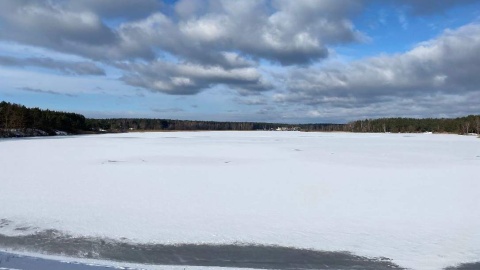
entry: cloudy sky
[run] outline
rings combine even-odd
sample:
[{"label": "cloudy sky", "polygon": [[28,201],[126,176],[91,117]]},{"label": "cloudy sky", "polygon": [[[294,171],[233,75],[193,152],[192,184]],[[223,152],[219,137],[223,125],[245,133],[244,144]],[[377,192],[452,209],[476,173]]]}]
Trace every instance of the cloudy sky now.
[{"label": "cloudy sky", "polygon": [[452,117],[480,113],[480,0],[169,0],[0,0],[0,99],[29,106],[82,113],[89,117],[140,117],[209,120],[286,122],[290,123],[333,122],[340,123],[363,118],[400,116],[407,117]]}]

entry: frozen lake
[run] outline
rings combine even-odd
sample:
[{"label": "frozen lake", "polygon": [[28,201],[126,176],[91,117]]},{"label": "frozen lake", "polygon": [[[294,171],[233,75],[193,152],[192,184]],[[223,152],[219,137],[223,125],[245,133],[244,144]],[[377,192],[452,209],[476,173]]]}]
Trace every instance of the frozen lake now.
[{"label": "frozen lake", "polygon": [[[245,246],[259,245],[302,248],[325,252],[350,252],[363,258],[386,257],[399,266],[415,269],[440,269],[457,264],[480,261],[480,176],[480,139],[468,136],[425,134],[372,134],[273,132],[173,132],[169,133],[137,133],[55,138],[38,138],[0,141],[0,246],[20,248],[31,239],[46,235],[59,239],[96,239],[102,243],[126,244],[152,248],[176,244],[229,245]],[[96,258],[97,254],[85,254],[79,251],[76,256]],[[37,251],[53,251],[39,246]],[[30,243],[23,248],[35,250]]]}]

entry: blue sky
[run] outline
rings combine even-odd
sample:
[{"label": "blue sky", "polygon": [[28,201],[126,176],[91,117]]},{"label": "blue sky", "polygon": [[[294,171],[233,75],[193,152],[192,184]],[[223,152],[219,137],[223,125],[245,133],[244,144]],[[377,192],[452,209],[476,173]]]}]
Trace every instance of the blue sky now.
[{"label": "blue sky", "polygon": [[292,123],[333,122],[341,123],[357,119],[383,117],[452,117],[480,113],[480,31],[480,0],[298,0],[247,0],[237,1],[203,0],[160,1],[154,0],[60,0],[56,1],[0,0],[0,99],[29,106],[82,113],[88,117],[140,117],[206,120],[285,122]]}]

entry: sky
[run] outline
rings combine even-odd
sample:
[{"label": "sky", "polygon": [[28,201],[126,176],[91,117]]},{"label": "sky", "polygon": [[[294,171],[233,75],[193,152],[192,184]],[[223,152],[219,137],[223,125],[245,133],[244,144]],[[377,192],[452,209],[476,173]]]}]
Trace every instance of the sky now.
[{"label": "sky", "polygon": [[480,113],[480,0],[177,0],[0,0],[0,100],[46,109],[75,112],[94,118],[156,118],[225,121],[248,121],[298,123],[343,123],[358,119],[388,117],[455,117]]}]

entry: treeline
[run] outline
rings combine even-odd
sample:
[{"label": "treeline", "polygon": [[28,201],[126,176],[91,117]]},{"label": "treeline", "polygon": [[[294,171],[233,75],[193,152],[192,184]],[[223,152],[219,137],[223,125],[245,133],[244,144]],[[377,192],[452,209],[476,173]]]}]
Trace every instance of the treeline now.
[{"label": "treeline", "polygon": [[246,130],[267,129],[276,128],[278,125],[270,123],[237,122],[225,122],[203,121],[176,120],[162,119],[134,119],[123,118],[119,119],[88,119],[87,124],[91,129],[96,130],[122,131],[137,130],[145,131],[162,130],[168,131],[179,130],[193,131],[194,130]]},{"label": "treeline", "polygon": [[319,124],[308,124],[298,125],[275,123],[247,122],[227,122],[205,121],[178,120],[160,119],[135,119],[123,118],[121,119],[87,119],[87,126],[93,130],[118,131],[127,131],[132,130],[149,131],[162,130],[166,131],[181,130],[189,131],[198,130],[218,130],[216,131],[229,130],[245,131],[256,130],[275,130],[279,128],[283,130],[307,130],[311,131],[315,130],[332,131],[343,127],[343,125]]},{"label": "treeline", "polygon": [[165,119],[132,119],[126,118],[104,119],[87,119],[82,115],[73,113],[44,110],[37,108],[28,108],[22,105],[5,102],[0,102],[0,137],[38,136],[63,134],[64,131],[71,134],[90,133],[138,131],[175,131],[182,130],[186,131],[203,130],[236,130],[240,131],[259,130],[288,130],[331,131],[338,130],[342,125],[319,124],[297,125],[274,123],[246,122],[226,122],[204,121],[177,120]]},{"label": "treeline", "polygon": [[350,132],[369,132],[414,133],[428,132],[439,133],[449,133],[462,134],[475,133],[480,134],[480,115],[470,115],[470,116],[452,119],[441,119],[429,118],[425,119],[405,118],[391,118],[369,119],[354,121],[347,124],[296,124],[298,125],[275,123],[243,122],[224,122],[202,121],[175,120],[161,119],[87,119],[87,126],[93,130],[117,131],[120,132],[132,130],[141,130],[145,131],[164,130],[241,130],[275,130],[279,129],[284,130],[317,131],[331,132],[335,131]]},{"label": "treeline", "polygon": [[113,132],[140,131],[167,131],[182,130],[186,131],[203,130],[236,130],[240,131],[257,130],[278,130],[324,131],[365,132],[419,133],[424,132],[465,134],[472,133],[480,134],[480,115],[473,115],[452,119],[441,119],[429,118],[425,119],[405,118],[390,118],[358,120],[345,124],[301,124],[297,125],[274,123],[244,122],[223,122],[156,119],[131,119],[127,118],[105,119],[87,119],[82,115],[74,113],[62,112],[32,108],[6,102],[0,102],[0,137],[51,135],[61,134],[65,132],[73,134],[86,133]]},{"label": "treeline", "polygon": [[299,127],[301,131],[304,131],[309,132],[307,131],[316,132],[327,132],[342,131],[346,131],[346,125],[344,124],[330,124],[326,123],[328,124],[304,124],[296,125]]},{"label": "treeline", "polygon": [[344,127],[344,131],[357,132],[376,132],[409,133],[431,132],[436,133],[447,133],[464,134],[475,133],[480,134],[480,115],[468,115],[470,116],[456,118],[452,119],[444,118],[439,119],[433,118],[418,119],[412,118],[393,118],[371,119],[361,120],[348,123]]},{"label": "treeline", "polygon": [[47,110],[43,110],[38,108],[28,108],[21,105],[4,102],[0,102],[0,136],[19,136],[19,134],[23,134],[24,136],[41,135],[53,135],[58,134],[58,131],[62,131],[70,133],[78,133],[87,130],[86,121],[85,117],[79,114]]}]

